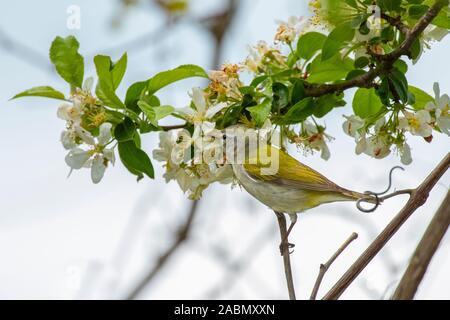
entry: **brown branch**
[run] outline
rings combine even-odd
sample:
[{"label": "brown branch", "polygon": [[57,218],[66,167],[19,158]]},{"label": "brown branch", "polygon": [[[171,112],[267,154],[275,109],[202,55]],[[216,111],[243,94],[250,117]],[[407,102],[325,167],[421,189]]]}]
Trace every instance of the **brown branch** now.
[{"label": "brown branch", "polygon": [[395,50],[388,54],[375,56],[380,60],[380,63],[374,68],[363,74],[352,79],[335,84],[313,84],[305,83],[305,91],[308,96],[317,97],[332,93],[342,92],[344,90],[356,87],[372,87],[375,79],[380,76],[389,73],[394,63],[403,55],[408,55],[411,47],[415,41],[432,21],[447,4],[448,6],[448,0],[436,0],[434,4],[419,20],[407,35],[403,43]]},{"label": "brown branch", "polygon": [[265,248],[267,241],[273,237],[268,237],[268,234],[272,235],[273,227],[271,223],[268,229],[266,226],[252,241],[243,252],[241,255],[231,261],[227,259],[222,259],[218,261],[223,268],[227,271],[223,278],[213,287],[205,292],[208,292],[204,295],[207,299],[214,300],[220,298],[219,293],[222,297],[225,292],[230,290],[244,273],[251,265],[251,263],[260,252]]},{"label": "brown branch", "polygon": [[161,254],[156,264],[144,277],[131,292],[127,295],[126,299],[131,300],[137,298],[142,291],[155,277],[159,272],[166,264],[169,260],[174,254],[188,238],[194,218],[198,210],[198,201],[193,201],[186,222],[182,225],[178,231],[177,236],[173,244],[167,249],[165,253]]},{"label": "brown branch", "polygon": [[417,209],[425,203],[429,195],[429,193],[443,175],[448,169],[450,165],[450,154],[449,152],[439,164],[417,188],[412,191],[409,199],[403,208],[385,228],[345,273],[325,296],[323,299],[328,300],[338,299],[341,295],[362,271],[381,250],[391,238],[409,218]]},{"label": "brown branch", "polygon": [[285,274],[287,285],[289,297],[290,300],[296,300],[295,290],[294,285],[291,264],[290,259],[290,255],[287,234],[287,228],[286,219],[284,214],[279,212],[275,212],[277,217],[280,231],[281,240],[282,240],[280,248],[283,259]]},{"label": "brown branch", "polygon": [[186,124],[182,124],[178,125],[174,125],[162,126],[158,126],[164,131],[168,131],[172,130],[181,129],[186,127]]},{"label": "brown branch", "polygon": [[381,18],[385,20],[391,25],[396,28],[401,32],[406,35],[407,35],[410,31],[409,27],[404,24],[401,20],[401,17],[395,17],[395,18],[390,16],[385,13],[381,13]]},{"label": "brown branch", "polygon": [[9,53],[15,57],[29,64],[34,67],[38,68],[44,71],[49,73],[53,73],[52,65],[48,62],[48,57],[35,50],[35,49],[25,44],[19,42],[11,37],[2,30],[0,28],[0,48]]},{"label": "brown branch", "polygon": [[325,264],[321,264],[320,267],[319,273],[314,286],[313,290],[311,294],[310,300],[316,300],[317,294],[318,292],[323,279],[327,271],[333,263],[339,256],[350,244],[352,242],[358,238],[358,234],[354,232],[339,248],[333,255]]},{"label": "brown branch", "polygon": [[392,299],[399,300],[409,300],[413,299],[418,288],[426,272],[428,267],[442,240],[450,224],[450,191],[449,191],[429,225],[415,251],[410,261],[410,263],[403,276],[392,297]]}]

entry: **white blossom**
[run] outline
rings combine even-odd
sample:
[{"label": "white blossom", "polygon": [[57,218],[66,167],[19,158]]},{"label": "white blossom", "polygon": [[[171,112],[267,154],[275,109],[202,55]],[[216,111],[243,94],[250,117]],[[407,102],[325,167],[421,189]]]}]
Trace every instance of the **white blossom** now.
[{"label": "white blossom", "polygon": [[202,122],[209,121],[219,112],[223,109],[227,107],[227,103],[219,103],[215,105],[209,106],[207,101],[203,90],[199,88],[193,88],[190,95],[192,99],[195,109],[191,107],[188,107],[181,109],[176,110],[188,121],[195,124],[201,124]]},{"label": "white blossom", "polygon": [[94,183],[99,183],[103,177],[109,161],[113,164],[115,163],[115,158],[113,149],[106,148],[107,143],[109,143],[111,139],[111,129],[112,125],[109,123],[103,123],[99,129],[99,136],[95,138],[87,132],[84,133],[82,137],[83,142],[88,146],[88,151],[78,147],[71,149],[65,158],[66,164],[73,170],[77,170],[84,167],[91,168],[91,178]]},{"label": "white blossom", "polygon": [[350,116],[343,116],[347,119],[343,124],[343,129],[346,134],[352,137],[357,138],[359,135],[358,130],[362,129],[365,125],[365,121],[358,116],[352,115]]},{"label": "white blossom", "polygon": [[446,94],[440,96],[440,91],[439,84],[435,82],[434,86],[435,98],[435,102],[429,102],[425,107],[426,110],[430,112],[434,112],[434,114],[436,125],[442,132],[450,136],[450,97]]},{"label": "white blossom", "polygon": [[326,141],[332,138],[324,132],[319,130],[316,125],[309,122],[304,122],[304,127],[309,137],[307,141],[307,146],[314,150],[321,151],[321,159],[328,160],[330,157],[330,152]]},{"label": "white blossom", "polygon": [[412,163],[411,150],[410,146],[405,142],[404,144],[398,147],[399,153],[400,153],[401,161],[404,165],[408,165]]},{"label": "white blossom", "polygon": [[290,43],[294,42],[297,37],[303,32],[304,32],[309,25],[309,21],[303,17],[291,16],[287,22],[281,21],[276,21],[279,25],[275,37],[275,41],[286,43],[290,44]]},{"label": "white blossom", "polygon": [[431,120],[430,113],[426,110],[420,110],[414,113],[406,111],[404,113],[404,117],[399,119],[399,128],[410,132],[411,134],[424,137],[424,138],[428,137],[432,135],[432,128],[430,124]]}]

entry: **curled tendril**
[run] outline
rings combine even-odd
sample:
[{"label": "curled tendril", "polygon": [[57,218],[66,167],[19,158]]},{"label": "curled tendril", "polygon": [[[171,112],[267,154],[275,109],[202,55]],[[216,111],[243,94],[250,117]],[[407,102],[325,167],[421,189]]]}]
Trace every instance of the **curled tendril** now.
[{"label": "curled tendril", "polygon": [[[362,198],[357,201],[356,204],[357,207],[361,212],[368,213],[374,212],[379,206],[381,202],[380,196],[381,196],[387,193],[391,189],[392,185],[392,178],[393,172],[397,169],[405,170],[404,168],[399,166],[395,166],[390,170],[389,175],[389,181],[388,186],[385,191],[381,192],[379,192],[367,191],[363,193],[371,197],[366,198]],[[365,202],[366,203],[372,203],[373,197],[375,198],[375,203],[373,207],[369,209],[366,209],[361,206],[361,203]]]}]

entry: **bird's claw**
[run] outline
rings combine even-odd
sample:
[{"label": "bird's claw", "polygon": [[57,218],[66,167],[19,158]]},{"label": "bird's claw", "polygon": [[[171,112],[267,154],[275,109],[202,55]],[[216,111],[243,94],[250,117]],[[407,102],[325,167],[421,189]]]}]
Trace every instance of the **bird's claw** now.
[{"label": "bird's claw", "polygon": [[289,254],[291,254],[295,251],[293,250],[289,250],[292,249],[295,247],[295,244],[286,242],[282,242],[284,243],[281,243],[279,247],[281,255],[283,255],[285,251],[286,246],[287,248],[287,250]]}]

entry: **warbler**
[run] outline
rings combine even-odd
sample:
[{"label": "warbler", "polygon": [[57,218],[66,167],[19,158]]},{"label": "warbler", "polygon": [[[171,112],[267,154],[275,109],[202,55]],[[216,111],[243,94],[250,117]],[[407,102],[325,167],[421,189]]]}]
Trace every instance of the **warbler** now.
[{"label": "warbler", "polygon": [[[362,199],[366,202],[373,203],[378,203],[376,198],[370,195],[349,190],[341,187],[313,169],[303,164],[284,151],[273,146],[268,145],[262,153],[258,147],[258,152],[248,153],[246,154],[244,163],[236,163],[232,165],[235,176],[241,186],[255,198],[275,211],[289,214],[293,223],[296,222],[297,214],[325,203],[329,203],[341,201],[358,201]],[[269,167],[273,167],[274,161],[278,162],[276,168],[270,173]]]}]

